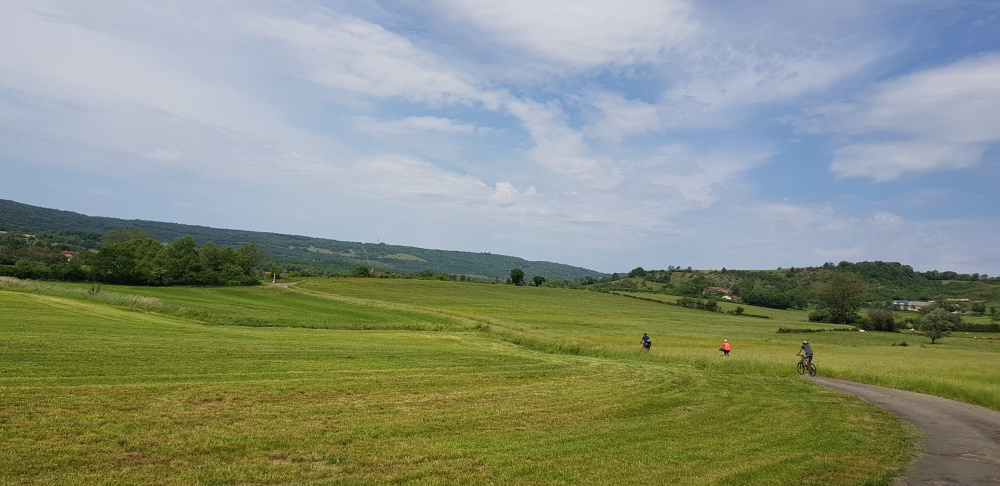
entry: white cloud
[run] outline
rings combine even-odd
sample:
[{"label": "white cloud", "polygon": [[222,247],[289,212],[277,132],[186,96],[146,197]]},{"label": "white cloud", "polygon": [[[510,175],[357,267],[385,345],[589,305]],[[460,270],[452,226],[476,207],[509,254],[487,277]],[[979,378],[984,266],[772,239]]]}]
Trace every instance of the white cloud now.
[{"label": "white cloud", "polygon": [[786,102],[809,93],[819,92],[848,77],[858,73],[873,62],[879,50],[872,48],[866,48],[851,52],[788,52],[781,48],[761,49],[750,41],[749,45],[742,44],[739,39],[723,39],[690,52],[692,71],[683,82],[669,91],[669,97],[680,98],[690,97],[715,111],[727,108],[743,107],[778,102]]},{"label": "white cloud", "polygon": [[687,2],[676,0],[626,0],[615,2],[596,0],[554,0],[542,2],[530,0],[489,1],[485,0],[439,0],[445,9],[460,18],[467,19],[502,43],[515,47],[547,61],[583,68],[588,68],[611,64],[628,64],[646,62],[655,57],[662,51],[685,41],[697,32],[698,24],[690,17],[691,9]]},{"label": "white cloud", "polygon": [[478,127],[473,124],[445,118],[430,116],[414,116],[401,119],[384,121],[371,117],[366,116],[357,118],[358,125],[360,129],[368,131],[394,134],[420,132],[436,132],[468,134],[477,132]]},{"label": "white cloud", "polygon": [[806,206],[788,203],[757,203],[743,210],[752,215],[751,221],[764,222],[768,225],[779,228],[789,228],[794,231],[798,231],[804,228],[813,228],[836,224],[837,219],[833,209],[827,206]]},{"label": "white cloud", "polygon": [[262,121],[271,119],[269,110],[228,86],[216,80],[200,76],[178,64],[177,58],[156,47],[73,24],[52,9],[39,11],[25,3],[14,2],[5,6],[0,19],[0,87],[79,106],[102,109],[111,105],[133,104],[160,110],[208,125],[265,131]]},{"label": "white cloud", "polygon": [[849,145],[836,150],[834,159],[830,167],[832,171],[843,177],[866,177],[881,182],[895,179],[907,173],[928,172],[947,169],[961,169],[977,165],[986,147],[980,144],[950,144],[922,140],[892,143],[873,143]]},{"label": "white cloud", "polygon": [[435,104],[466,103],[488,100],[491,96],[477,91],[472,80],[449,67],[445,60],[414,45],[411,41],[376,24],[347,15],[314,13],[308,19],[286,18],[258,15],[246,15],[244,23],[260,36],[282,41],[302,62],[302,75],[315,83],[339,90],[379,97],[397,97],[419,102]]},{"label": "white cloud", "polygon": [[906,173],[921,173],[950,169],[968,168],[979,164],[985,151],[1000,142],[1000,91],[1000,54],[987,54],[945,66],[911,74],[879,85],[868,95],[851,104],[830,105],[811,114],[811,118],[799,124],[804,131],[842,133],[859,139],[856,143],[850,143],[837,150],[831,170],[844,177],[867,177],[880,181],[892,180]]},{"label": "white cloud", "polygon": [[[491,199],[501,204],[508,203],[512,203],[518,201],[522,195],[510,182],[497,182],[496,184]],[[532,187],[531,195],[534,195],[534,191]]]},{"label": "white cloud", "polygon": [[184,152],[176,149],[158,149],[150,153],[146,154],[145,157],[151,159],[161,161],[174,161],[179,160],[185,157]]},{"label": "white cloud", "polygon": [[598,115],[585,129],[585,133],[592,138],[608,140],[614,142],[619,142],[626,137],[658,131],[662,125],[659,106],[638,100],[626,99],[621,93],[601,92],[590,92],[585,100],[599,111]]},{"label": "white cloud", "polygon": [[558,105],[511,99],[505,105],[510,113],[519,118],[535,143],[535,147],[532,151],[532,159],[544,167],[558,174],[570,177],[591,187],[607,190],[619,184],[622,178],[612,160],[593,156],[583,134],[567,126],[565,114]]},{"label": "white cloud", "polygon": [[871,222],[874,227],[886,229],[895,229],[901,227],[905,222],[903,218],[895,214],[884,212],[879,212],[872,216]]},{"label": "white cloud", "polygon": [[444,196],[453,201],[469,201],[491,196],[490,188],[483,182],[471,176],[444,170],[429,162],[400,155],[386,155],[357,161],[350,169],[350,174],[343,174],[351,178],[354,191],[379,197],[400,198],[415,196]]},{"label": "white cloud", "polygon": [[938,141],[958,144],[1000,141],[1000,133],[996,128],[1000,123],[1000,54],[991,53],[946,66],[920,72],[883,84],[865,104],[858,117],[852,119],[850,128],[856,132],[889,131],[920,137],[928,137]]},{"label": "white cloud", "polygon": [[764,151],[714,149],[695,152],[681,145],[673,145],[660,148],[656,156],[639,165],[637,175],[641,180],[654,186],[669,188],[677,192],[686,204],[682,205],[674,201],[675,210],[693,207],[703,207],[711,205],[719,199],[719,194],[731,189],[741,174],[764,163],[772,155]]}]

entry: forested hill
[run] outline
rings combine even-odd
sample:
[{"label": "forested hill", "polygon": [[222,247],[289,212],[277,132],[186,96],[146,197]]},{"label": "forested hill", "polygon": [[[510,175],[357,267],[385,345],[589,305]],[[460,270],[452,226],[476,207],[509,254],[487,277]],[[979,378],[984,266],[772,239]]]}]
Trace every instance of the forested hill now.
[{"label": "forested hill", "polygon": [[7,231],[77,231],[103,233],[116,228],[137,228],[153,232],[161,242],[169,242],[191,235],[199,245],[210,241],[219,246],[237,247],[247,242],[255,242],[263,249],[269,261],[276,262],[291,270],[336,271],[347,271],[361,265],[374,267],[379,271],[414,273],[429,269],[448,274],[461,274],[506,279],[514,268],[521,268],[528,277],[539,275],[552,279],[575,279],[586,276],[600,278],[608,275],[593,270],[557,263],[525,260],[521,258],[495,254],[427,249],[396,245],[355,242],[262,232],[222,229],[173,223],[90,216],[68,211],[43,208],[0,199],[0,230]]}]

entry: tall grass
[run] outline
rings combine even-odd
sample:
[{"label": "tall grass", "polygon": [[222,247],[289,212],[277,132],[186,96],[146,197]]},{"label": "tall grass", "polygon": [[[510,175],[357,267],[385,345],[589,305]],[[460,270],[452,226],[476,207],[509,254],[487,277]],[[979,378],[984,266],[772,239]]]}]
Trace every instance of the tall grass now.
[{"label": "tall grass", "polygon": [[15,289],[53,295],[61,295],[81,297],[85,296],[90,299],[116,305],[141,308],[146,309],[159,306],[163,303],[159,298],[110,292],[93,291],[94,285],[87,289],[81,284],[53,284],[31,280],[20,279],[12,277],[0,276],[0,290],[9,289]]}]

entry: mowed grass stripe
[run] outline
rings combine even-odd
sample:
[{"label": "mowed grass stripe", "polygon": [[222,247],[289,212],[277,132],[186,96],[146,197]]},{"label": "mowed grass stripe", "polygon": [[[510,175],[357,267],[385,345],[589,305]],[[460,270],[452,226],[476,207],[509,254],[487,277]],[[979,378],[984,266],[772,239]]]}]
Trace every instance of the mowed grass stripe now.
[{"label": "mowed grass stripe", "polygon": [[105,287],[106,291],[119,292],[135,295],[152,295],[161,300],[163,305],[154,310],[176,316],[196,319],[207,324],[248,326],[253,327],[298,327],[346,329],[456,330],[465,326],[443,316],[409,306],[403,307],[370,299],[323,299],[275,286],[266,285],[252,288],[227,287],[209,288],[175,287],[153,289],[148,287]]}]

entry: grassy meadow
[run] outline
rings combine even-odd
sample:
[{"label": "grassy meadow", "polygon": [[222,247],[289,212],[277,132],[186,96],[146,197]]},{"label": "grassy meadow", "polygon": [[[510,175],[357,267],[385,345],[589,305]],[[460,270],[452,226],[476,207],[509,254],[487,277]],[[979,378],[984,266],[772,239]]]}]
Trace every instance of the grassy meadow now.
[{"label": "grassy meadow", "polygon": [[[864,402],[800,379],[793,369],[803,335],[814,345],[820,374],[933,393],[1000,409],[999,345],[959,334],[931,346],[928,339],[908,335],[833,331],[805,334],[777,334],[778,327],[836,328],[807,322],[803,312],[748,308],[767,319],[712,313],[589,291],[434,281],[314,278],[285,287],[161,288],[104,286],[98,295],[88,294],[89,285],[0,281],[0,484],[622,484],[888,484],[910,461],[918,431]],[[722,360],[717,350],[723,337],[733,342],[733,357]],[[653,338],[652,352],[639,351],[643,331]]]}]

